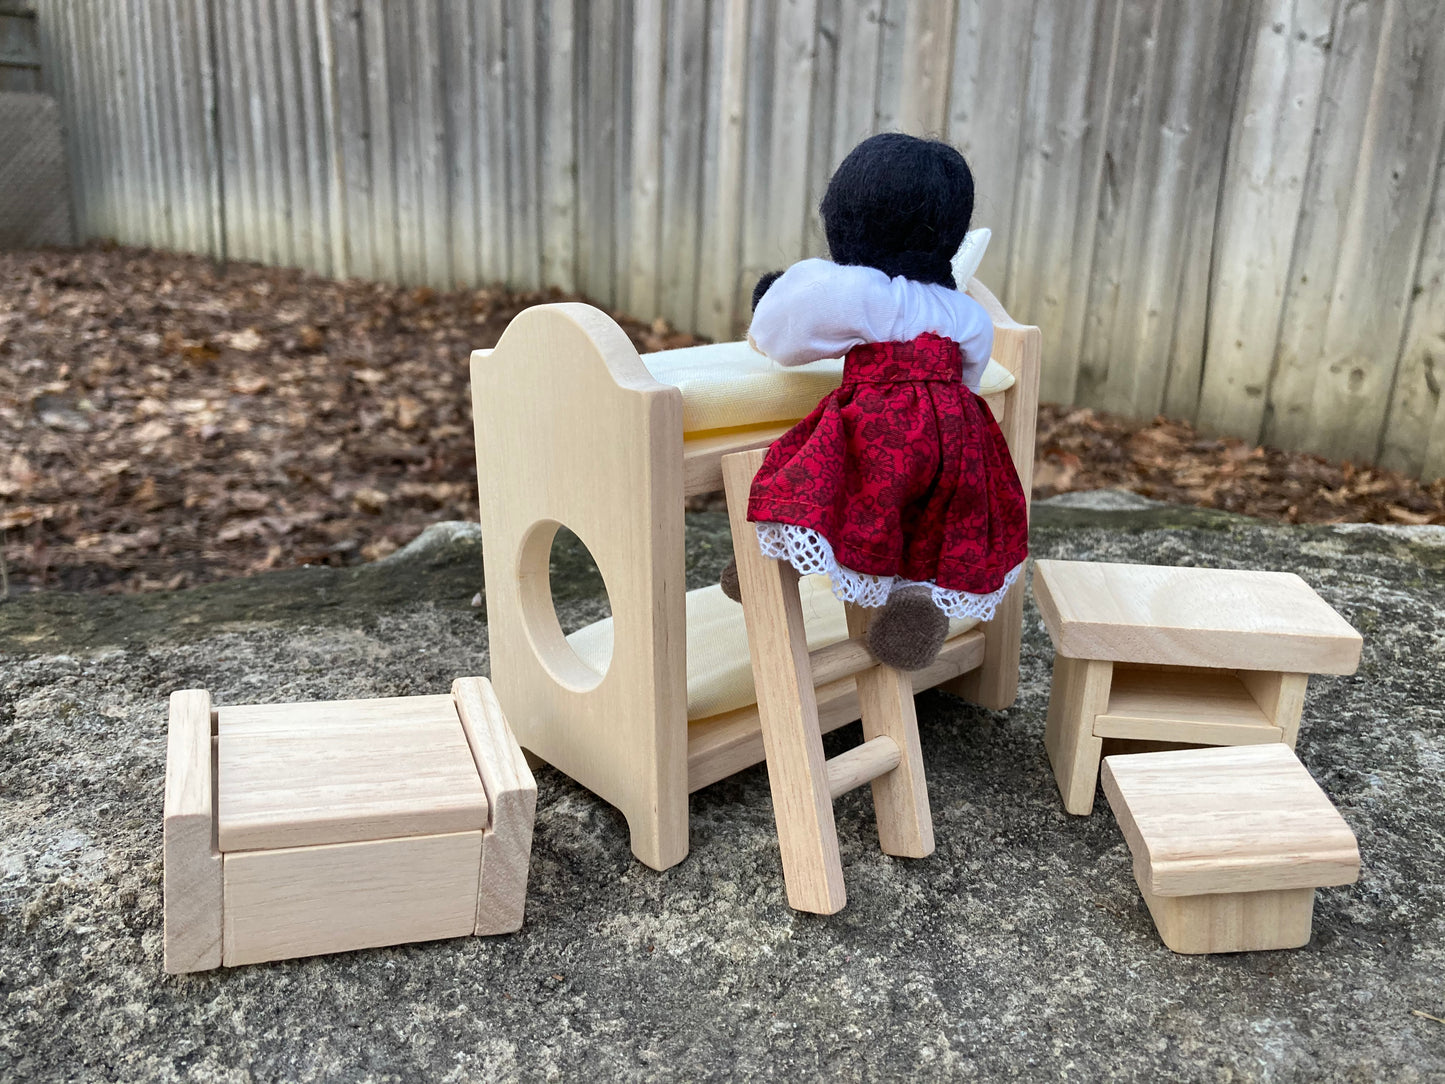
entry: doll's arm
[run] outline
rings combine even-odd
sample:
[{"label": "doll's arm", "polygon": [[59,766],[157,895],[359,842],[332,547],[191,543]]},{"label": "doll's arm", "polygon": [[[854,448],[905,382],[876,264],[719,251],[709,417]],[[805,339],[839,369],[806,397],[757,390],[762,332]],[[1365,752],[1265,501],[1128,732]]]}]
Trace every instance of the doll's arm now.
[{"label": "doll's arm", "polygon": [[959,302],[956,316],[958,329],[957,336],[963,355],[963,382],[970,390],[977,391],[991,356],[994,336],[994,325],[986,310],[974,299],[960,292],[958,296]]},{"label": "doll's arm", "polygon": [[885,340],[897,315],[898,303],[887,287],[888,277],[870,268],[837,265],[822,259],[808,259],[793,265],[768,287],[757,303],[748,337],[760,351],[785,367],[840,356],[859,343]]}]

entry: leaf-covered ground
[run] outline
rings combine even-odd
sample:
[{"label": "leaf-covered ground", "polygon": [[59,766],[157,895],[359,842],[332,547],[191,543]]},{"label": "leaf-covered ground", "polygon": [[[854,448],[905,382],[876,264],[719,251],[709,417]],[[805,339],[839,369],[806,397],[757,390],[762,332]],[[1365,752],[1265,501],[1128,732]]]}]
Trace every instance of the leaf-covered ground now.
[{"label": "leaf-covered ground", "polygon": [[[466,359],[471,349],[493,345],[512,316],[528,305],[561,296],[483,289],[446,292],[312,278],[295,271],[234,263],[220,270],[203,258],[118,248],[0,254],[0,543],[8,592],[48,589],[126,591],[176,587],[306,563],[349,564],[389,554],[433,521],[476,517],[476,486]],[[1120,485],[1147,496],[1297,522],[1445,523],[1445,480],[1426,487],[1397,474],[1201,436],[1184,423],[1160,419],[1141,425],[1091,412],[1045,406],[1040,415],[1036,495]],[[617,317],[642,351],[691,344],[691,336]]]}]

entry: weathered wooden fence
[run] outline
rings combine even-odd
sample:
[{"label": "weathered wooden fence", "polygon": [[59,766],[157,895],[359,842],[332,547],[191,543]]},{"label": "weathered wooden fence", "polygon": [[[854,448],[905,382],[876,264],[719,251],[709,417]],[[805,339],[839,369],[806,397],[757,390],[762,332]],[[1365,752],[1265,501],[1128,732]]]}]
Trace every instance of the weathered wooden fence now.
[{"label": "weathered wooden fence", "polygon": [[442,0],[36,0],[46,73],[68,116],[79,225],[85,235],[412,283],[551,285],[717,337],[736,334],[756,275],[823,248],[815,208],[833,164],[863,135],[893,128],[947,137],[967,153],[979,181],[977,222],[995,231],[982,276],[1046,336],[1045,398],[1148,416],[1160,411],[1245,437],[1436,475],[1445,474],[1445,170],[1445,4],[1431,0]]}]

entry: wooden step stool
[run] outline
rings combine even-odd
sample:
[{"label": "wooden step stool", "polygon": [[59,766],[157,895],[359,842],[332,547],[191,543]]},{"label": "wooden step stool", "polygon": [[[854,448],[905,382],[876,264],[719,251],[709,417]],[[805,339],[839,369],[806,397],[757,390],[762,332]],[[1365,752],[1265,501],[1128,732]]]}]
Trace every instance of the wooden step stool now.
[{"label": "wooden step stool", "polygon": [[[753,525],[746,520],[749,487],[765,455],[765,449],[724,455],[722,467],[766,759],[789,904],[798,910],[831,915],[847,904],[832,802],[840,795],[871,781],[881,848],[886,854],[924,858],[935,849],[910,675],[875,662],[861,640],[873,611],[847,605],[848,639],[809,654],[796,572],[789,563],[763,557]],[[830,760],[824,759],[815,687],[855,674],[865,742]]]},{"label": "wooden step stool", "polygon": [[1164,943],[1175,952],[1189,954],[1297,948],[1310,940],[1315,888],[1353,883],[1359,877],[1360,861],[1355,835],[1287,745],[1272,744],[1110,756],[1103,761],[1103,788],[1133,854],[1135,878]]},{"label": "wooden step stool", "polygon": [[1353,674],[1361,657],[1362,639],[1356,631],[1298,576],[1290,573],[1041,560],[1035,564],[1034,595],[1056,652],[1045,736],[1046,748],[1067,812],[1086,816],[1092,809],[1104,739],[1211,745],[1278,743],[1294,748],[1310,674]]},{"label": "wooden step stool", "polygon": [[536,797],[536,784],[486,678],[461,678],[447,695],[313,703],[228,706],[212,712],[210,695],[202,690],[178,691],[171,696],[164,812],[165,970],[174,973],[439,938],[516,931],[523,917]]}]

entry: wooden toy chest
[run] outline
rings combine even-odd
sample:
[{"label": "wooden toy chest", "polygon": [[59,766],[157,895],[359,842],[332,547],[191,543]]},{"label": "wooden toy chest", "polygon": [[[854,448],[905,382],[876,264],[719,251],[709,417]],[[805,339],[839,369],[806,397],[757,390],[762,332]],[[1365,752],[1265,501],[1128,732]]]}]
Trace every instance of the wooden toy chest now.
[{"label": "wooden toy chest", "polygon": [[171,696],[164,812],[165,969],[175,973],[438,938],[511,932],[522,925],[536,795],[535,782],[486,678],[457,679],[450,695],[312,703],[227,706],[215,711],[205,690],[178,691]]}]

